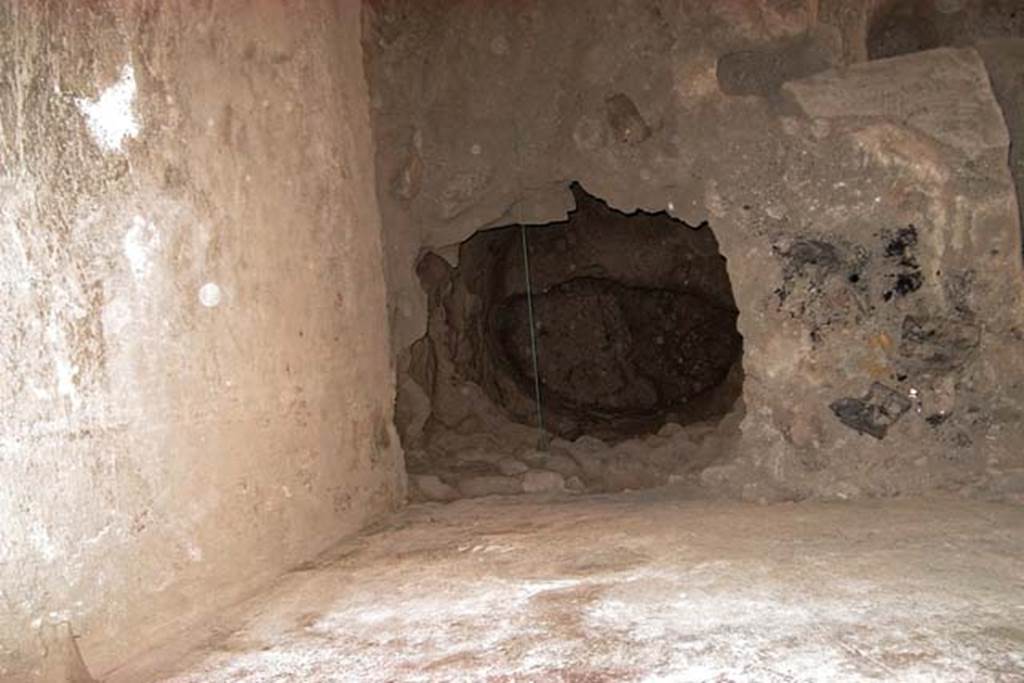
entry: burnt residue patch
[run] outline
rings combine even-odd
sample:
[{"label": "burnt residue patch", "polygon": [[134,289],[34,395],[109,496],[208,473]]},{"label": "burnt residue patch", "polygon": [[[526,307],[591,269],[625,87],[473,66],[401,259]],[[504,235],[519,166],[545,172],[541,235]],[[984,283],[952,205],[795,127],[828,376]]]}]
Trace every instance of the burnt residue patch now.
[{"label": "burnt residue patch", "polygon": [[895,283],[892,289],[892,293],[899,296],[904,296],[920,289],[923,283],[923,277],[920,272],[914,272],[897,275]]},{"label": "burnt residue patch", "polygon": [[884,247],[884,256],[893,265],[894,269],[888,276],[893,285],[884,291],[882,297],[884,301],[890,301],[895,297],[904,297],[920,289],[924,282],[924,277],[916,256],[916,250],[918,243],[918,235],[917,228],[911,224],[894,232],[883,233]]},{"label": "burnt residue patch", "polygon": [[840,268],[842,261],[838,248],[834,245],[826,241],[814,239],[795,240],[783,253],[786,258],[785,273],[790,276],[802,275],[808,272],[819,275],[826,275]]},{"label": "burnt residue patch", "polygon": [[912,251],[918,242],[918,237],[916,228],[912,223],[905,228],[901,228],[888,238],[885,248],[885,255],[890,258],[895,258],[899,259],[901,264],[910,266],[911,265],[917,266]]},{"label": "burnt residue patch", "polygon": [[869,260],[867,250],[840,242],[816,238],[802,238],[785,245],[778,245],[773,248],[774,252],[783,259],[782,273],[784,282],[782,290],[793,291],[801,280],[807,288],[813,289],[820,288],[831,276],[840,276],[850,285],[863,286],[863,275]]},{"label": "burnt residue patch", "polygon": [[860,433],[864,433],[881,440],[886,436],[888,429],[900,419],[911,407],[910,400],[898,392],[883,384],[877,382],[872,384],[867,394],[860,398],[849,397],[836,400],[830,404],[830,409],[843,424]]},{"label": "burnt residue patch", "polygon": [[829,276],[843,269],[843,260],[837,247],[826,241],[815,239],[800,239],[785,247],[775,247],[775,252],[783,258],[782,272],[783,280],[782,286],[775,290],[781,307],[794,292],[801,289],[813,292],[820,289]]},{"label": "burnt residue patch", "polygon": [[932,370],[951,370],[963,365],[973,357],[980,343],[981,331],[979,325],[973,322],[938,316],[918,315],[908,315],[903,319],[899,349],[900,355],[915,365]]},{"label": "burnt residue patch", "polygon": [[953,270],[944,272],[937,271],[936,276],[942,276],[941,282],[946,300],[950,303],[953,314],[962,319],[970,319],[975,316],[970,301],[977,276],[976,270],[971,269]]},{"label": "burnt residue patch", "polygon": [[837,239],[807,238],[776,245],[773,252],[781,259],[782,283],[774,292],[778,299],[779,310],[787,312],[791,318],[803,320],[809,326],[811,342],[815,344],[823,342],[830,328],[836,325],[854,324],[870,310],[867,278],[863,276],[867,271],[870,258],[869,252],[861,246],[849,244]]}]

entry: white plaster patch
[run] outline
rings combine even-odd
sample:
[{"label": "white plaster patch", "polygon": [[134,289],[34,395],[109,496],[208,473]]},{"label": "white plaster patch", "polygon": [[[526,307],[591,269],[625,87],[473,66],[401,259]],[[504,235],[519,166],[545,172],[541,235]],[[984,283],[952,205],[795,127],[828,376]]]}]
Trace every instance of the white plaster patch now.
[{"label": "white plaster patch", "polygon": [[41,523],[37,522],[32,525],[28,535],[29,540],[37,554],[43,561],[48,563],[52,562],[59,557],[60,553],[55,543],[45,527]]},{"label": "white plaster patch", "polygon": [[75,380],[80,368],[71,361],[65,336],[56,317],[51,317],[46,329],[46,337],[50,343],[53,355],[53,365],[57,392],[59,396],[69,399],[72,409],[77,409],[80,403]]},{"label": "white plaster patch", "polygon": [[103,313],[103,326],[104,330],[114,336],[119,334],[132,322],[132,310],[126,297],[120,296],[115,296],[104,306]]},{"label": "white plaster patch", "polygon": [[136,279],[143,279],[151,269],[153,255],[161,244],[155,223],[137,215],[132,218],[132,222],[122,241],[122,248],[131,270]]},{"label": "white plaster patch", "polygon": [[94,100],[79,98],[75,101],[81,113],[85,116],[89,130],[95,142],[106,152],[121,152],[124,139],[137,137],[140,131],[140,125],[134,110],[134,101],[137,91],[133,65],[127,64],[122,68],[119,80],[105,90]]},{"label": "white plaster patch", "polygon": [[203,554],[201,548],[190,542],[187,545],[187,554],[191,562],[200,562],[203,558]]},{"label": "white plaster patch", "polygon": [[211,308],[218,306],[222,299],[222,293],[220,288],[216,283],[208,282],[199,289],[199,299],[201,304],[206,307]]},{"label": "white plaster patch", "polygon": [[[3,216],[4,220],[4,241],[7,246],[4,250],[0,251],[0,271],[6,275],[11,274],[27,274],[31,272],[31,266],[28,259],[28,250],[12,216],[8,223],[7,216]],[[11,277],[11,284],[22,293],[31,292],[31,277]]]},{"label": "white plaster patch", "polygon": [[78,372],[78,367],[73,364],[66,358],[58,357],[55,360],[55,369],[57,381],[57,388],[59,395],[74,399],[76,391],[74,379]]}]

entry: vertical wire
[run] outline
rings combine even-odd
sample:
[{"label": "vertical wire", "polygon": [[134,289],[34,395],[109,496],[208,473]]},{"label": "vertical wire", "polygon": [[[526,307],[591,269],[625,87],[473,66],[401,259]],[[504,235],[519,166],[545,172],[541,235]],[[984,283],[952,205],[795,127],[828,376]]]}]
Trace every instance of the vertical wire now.
[{"label": "vertical wire", "polygon": [[[528,249],[527,227],[522,221],[522,216],[518,215],[521,234],[525,283],[528,308],[528,319],[534,380],[534,397],[536,405],[538,432],[538,450],[546,450],[547,445],[543,417],[541,387],[535,317],[532,294],[531,276]],[[522,178],[523,162],[520,147],[520,140],[518,120],[513,122],[513,143],[517,165],[516,181],[518,193],[518,197],[515,206],[515,213],[519,215],[519,208],[524,199]]]},{"label": "vertical wire", "polygon": [[543,451],[546,445],[546,437],[544,427],[541,397],[541,385],[539,371],[538,349],[532,293],[529,256],[528,251],[527,225],[520,224],[521,234],[528,314],[534,381],[534,392],[537,411],[538,434],[538,447]]}]

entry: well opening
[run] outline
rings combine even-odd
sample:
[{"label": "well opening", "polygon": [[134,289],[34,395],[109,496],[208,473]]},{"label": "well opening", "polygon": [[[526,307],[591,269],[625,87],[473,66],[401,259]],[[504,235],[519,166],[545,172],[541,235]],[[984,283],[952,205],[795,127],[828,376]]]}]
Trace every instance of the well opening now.
[{"label": "well opening", "polygon": [[479,304],[475,324],[482,330],[481,359],[466,355],[456,360],[458,372],[474,379],[516,421],[536,424],[534,343],[545,427],[555,435],[572,440],[586,434],[613,441],[656,431],[667,422],[686,424],[719,417],[728,411],[740,393],[742,340],[736,328],[737,311],[723,257],[709,225],[689,226],[663,212],[624,214],[588,194],[577,184],[572,186],[577,206],[567,220],[526,228],[533,313],[532,333],[521,227],[510,226],[477,233],[464,244],[456,277],[466,278],[466,286]]},{"label": "well opening", "polygon": [[[524,450],[554,438],[553,448],[575,458],[583,443],[588,451],[634,446],[636,451],[658,451],[643,440],[657,440],[693,425],[707,433],[734,408],[743,391],[742,338],[737,329],[738,313],[724,259],[709,225],[690,226],[664,212],[624,214],[573,183],[571,187],[577,206],[565,220],[539,225],[512,225],[478,231],[459,245],[457,266],[431,251],[422,256],[416,268],[429,300],[429,332],[412,348],[409,373],[432,404],[420,438],[411,447],[410,470],[413,474],[445,472],[456,485],[464,470],[456,461],[472,461],[473,474],[491,473],[496,445],[507,451]],[[666,481],[668,474],[708,464],[695,457],[695,449],[677,447],[653,466],[639,458],[633,467],[648,468],[647,486]],[[604,476],[596,476],[595,488],[608,489]],[[542,417],[544,432],[540,439],[537,428]]]}]

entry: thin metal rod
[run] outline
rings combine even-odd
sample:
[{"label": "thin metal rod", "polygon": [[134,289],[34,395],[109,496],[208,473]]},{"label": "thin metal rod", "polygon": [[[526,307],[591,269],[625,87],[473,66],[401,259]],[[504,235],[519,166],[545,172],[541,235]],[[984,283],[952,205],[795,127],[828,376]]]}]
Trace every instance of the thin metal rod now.
[{"label": "thin metal rod", "polygon": [[538,448],[542,450],[546,449],[546,434],[544,428],[541,394],[541,383],[539,373],[538,348],[535,321],[528,250],[527,225],[521,225],[521,232],[527,303],[534,381],[534,391],[537,410],[537,419],[539,435],[538,442]]}]

